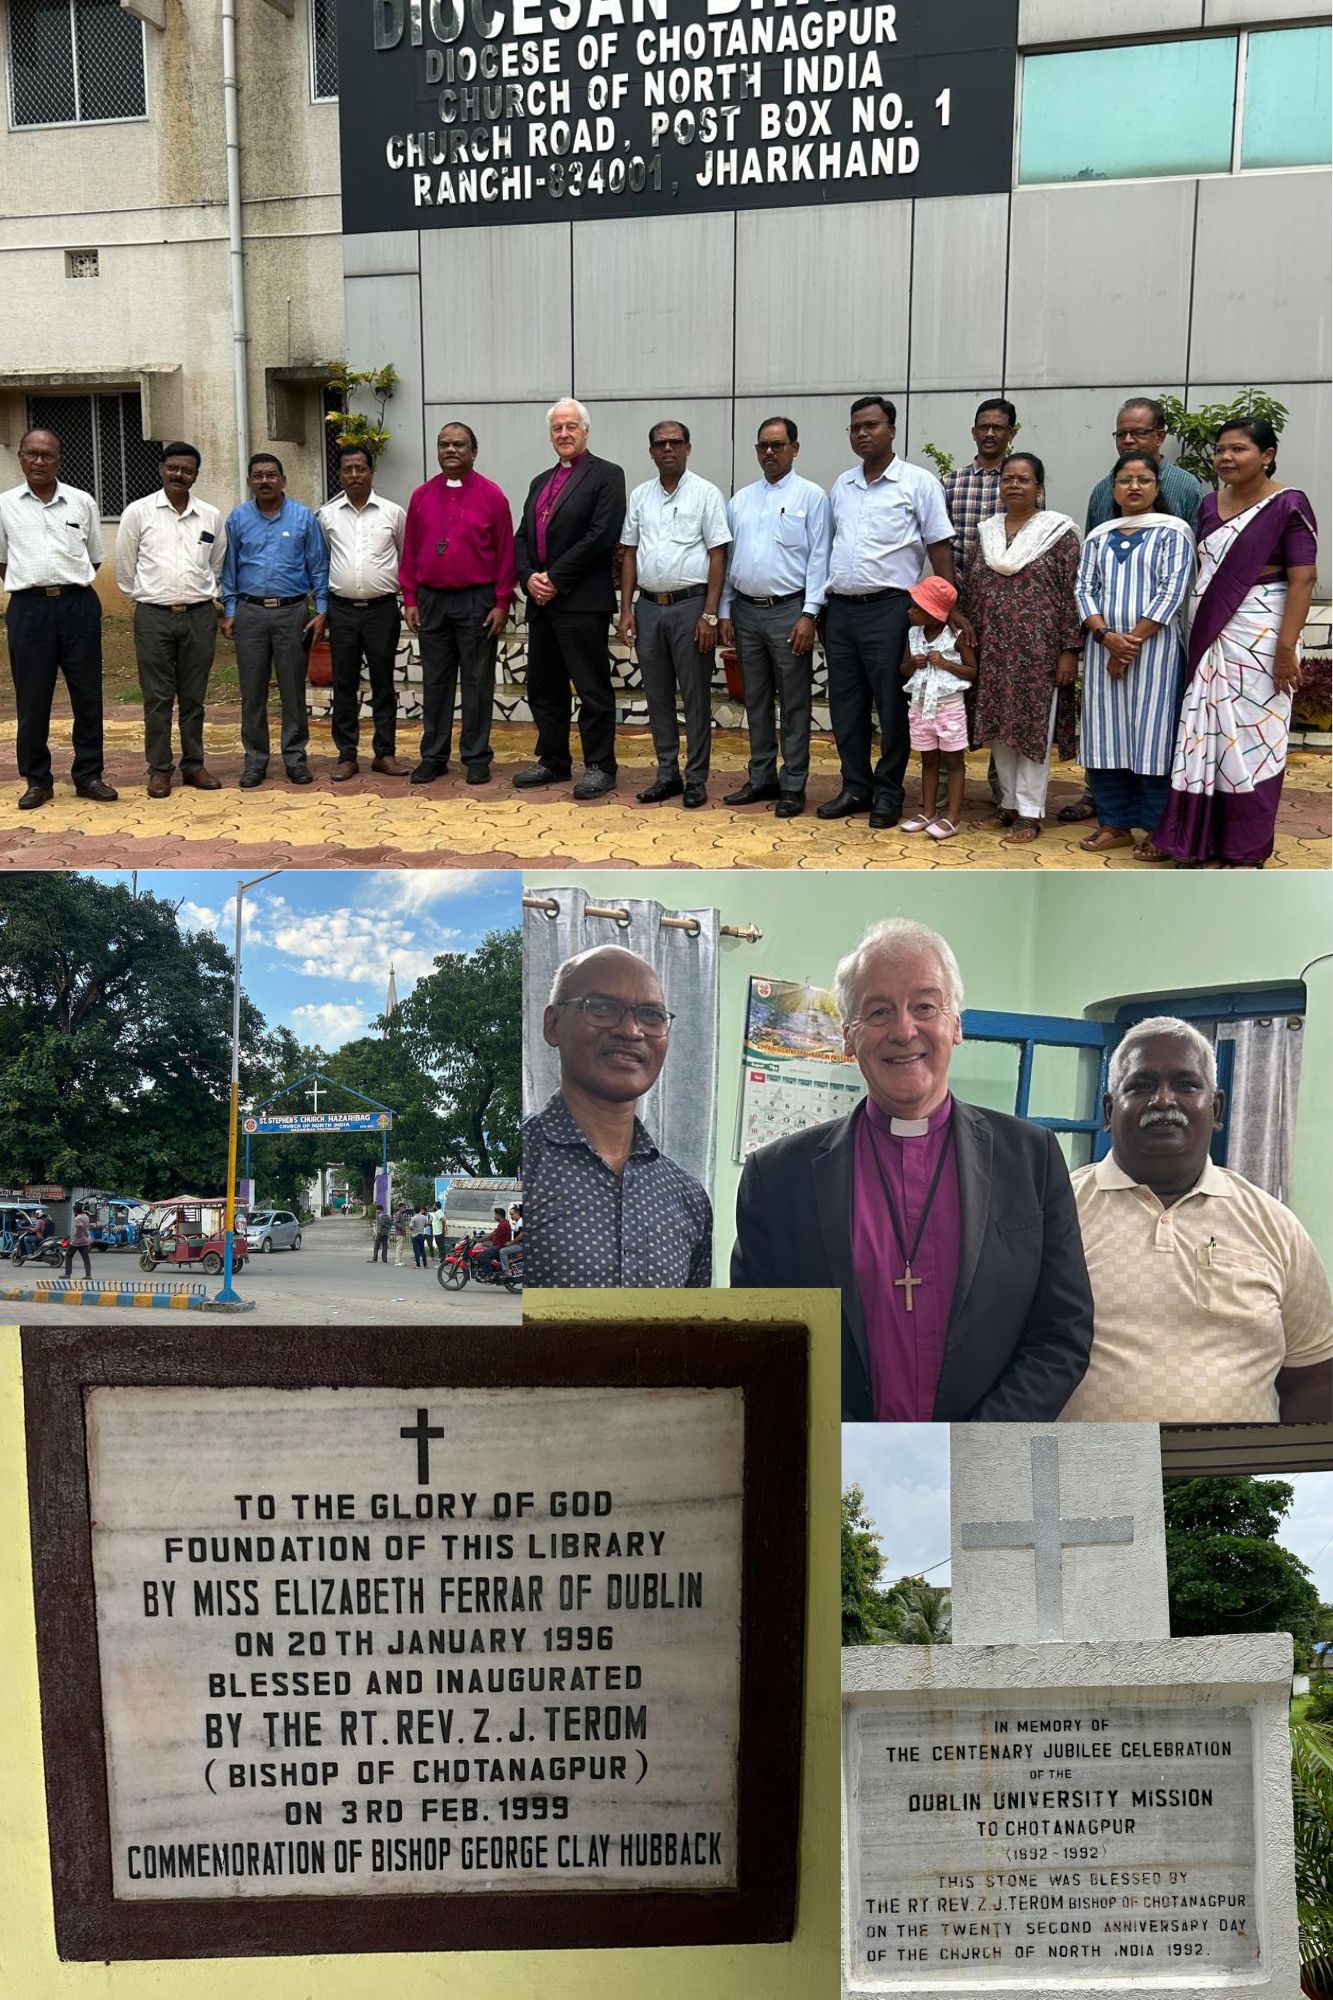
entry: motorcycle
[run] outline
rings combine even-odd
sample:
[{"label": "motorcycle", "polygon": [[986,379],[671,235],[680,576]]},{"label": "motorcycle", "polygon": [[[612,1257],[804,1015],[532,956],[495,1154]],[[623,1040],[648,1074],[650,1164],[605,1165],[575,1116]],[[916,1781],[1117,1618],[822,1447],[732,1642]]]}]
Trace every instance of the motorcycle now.
[{"label": "motorcycle", "polygon": [[17,1270],[27,1261],[54,1267],[63,1267],[65,1248],[64,1243],[51,1236],[37,1238],[28,1231],[15,1242],[11,1258],[12,1265]]},{"label": "motorcycle", "polygon": [[517,1244],[510,1250],[508,1271],[500,1265],[481,1262],[474,1253],[485,1246],[459,1240],[446,1254],[436,1270],[439,1285],[447,1289],[461,1289],[471,1282],[500,1286],[511,1294],[522,1292],[522,1246]]}]

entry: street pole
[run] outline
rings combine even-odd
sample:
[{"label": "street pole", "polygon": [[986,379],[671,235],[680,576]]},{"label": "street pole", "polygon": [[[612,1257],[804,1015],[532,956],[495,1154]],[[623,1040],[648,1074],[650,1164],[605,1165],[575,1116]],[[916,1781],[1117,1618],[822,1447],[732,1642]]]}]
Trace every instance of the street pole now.
[{"label": "street pole", "polygon": [[228,1153],[225,1207],[225,1239],[223,1284],[215,1302],[223,1304],[241,1304],[242,1300],[233,1285],[235,1222],[235,1192],[239,1112],[239,1062],[241,985],[240,980],[243,896],[244,892],[283,871],[269,871],[259,877],[237,882],[236,895],[233,989],[231,1075],[230,1079]]}]

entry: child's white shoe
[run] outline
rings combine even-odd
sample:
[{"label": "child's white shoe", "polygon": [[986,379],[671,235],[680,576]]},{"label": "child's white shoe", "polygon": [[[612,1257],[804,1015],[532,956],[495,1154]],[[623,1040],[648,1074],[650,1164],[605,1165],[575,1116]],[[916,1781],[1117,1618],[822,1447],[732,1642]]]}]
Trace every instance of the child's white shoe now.
[{"label": "child's white shoe", "polygon": [[930,830],[932,823],[929,817],[923,814],[919,814],[902,822],[899,830],[904,834],[921,832]]}]

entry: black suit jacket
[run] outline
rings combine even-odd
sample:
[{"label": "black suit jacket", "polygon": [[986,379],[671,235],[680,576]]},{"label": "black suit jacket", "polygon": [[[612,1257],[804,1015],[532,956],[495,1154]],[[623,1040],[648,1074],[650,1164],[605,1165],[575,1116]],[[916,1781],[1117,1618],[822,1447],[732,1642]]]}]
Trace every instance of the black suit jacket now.
[{"label": "black suit jacket", "polygon": [[[1053,1133],[1027,1121],[953,1101],[961,1230],[960,1264],[933,1413],[935,1421],[1050,1421],[1056,1419],[1086,1370],[1093,1331],[1093,1306],[1070,1176]],[[842,1299],[843,1419],[873,1420],[866,1328],[854,1267],[851,1237],[855,1135],[863,1106],[847,1118],[813,1127],[762,1148],[747,1159],[737,1195],[737,1240],[730,1269],[732,1286],[839,1288]]]},{"label": "black suit jacket", "polygon": [[[544,567],[558,593],[548,607],[528,606],[552,614],[604,614],[609,620],[617,599],[611,566],[612,554],[618,543],[626,509],[625,477],[620,467],[586,452],[559,494],[546,529],[547,561]],[[532,480],[515,537],[515,554],[519,581],[526,592],[530,575],[543,567],[537,556],[536,503],[555,468],[550,466]]]}]

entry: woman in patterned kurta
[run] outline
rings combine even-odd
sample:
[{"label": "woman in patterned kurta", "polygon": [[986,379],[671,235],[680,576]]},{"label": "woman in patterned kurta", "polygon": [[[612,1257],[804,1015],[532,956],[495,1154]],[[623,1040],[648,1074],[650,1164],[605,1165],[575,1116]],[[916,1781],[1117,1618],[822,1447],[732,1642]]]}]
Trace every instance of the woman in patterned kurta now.
[{"label": "woman in patterned kurta", "polygon": [[1053,742],[1062,757],[1073,757],[1075,744],[1074,685],[1082,633],[1075,597],[1080,535],[1071,519],[1043,508],[1044,466],[1033,454],[1015,452],[1006,462],[999,488],[1004,511],[981,522],[977,553],[967,571],[963,605],[975,628],[978,648],[977,693],[972,730],[978,743],[991,743],[1001,790],[1001,808],[991,823],[1007,827],[1003,845],[1027,844],[1040,835]]},{"label": "woman in patterned kurta", "polygon": [[1115,518],[1089,531],[1080,560],[1077,601],[1088,635],[1085,645],[1080,750],[1099,820],[1098,828],[1079,843],[1086,852],[1098,853],[1133,844],[1133,827],[1142,827],[1146,838],[1134,848],[1135,858],[1153,863],[1167,859],[1152,837],[1168,801],[1184,664],[1179,616],[1194,570],[1194,539],[1186,523],[1159,512],[1160,471],[1153,455],[1135,450],[1121,455],[1111,473]]}]

